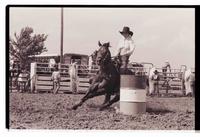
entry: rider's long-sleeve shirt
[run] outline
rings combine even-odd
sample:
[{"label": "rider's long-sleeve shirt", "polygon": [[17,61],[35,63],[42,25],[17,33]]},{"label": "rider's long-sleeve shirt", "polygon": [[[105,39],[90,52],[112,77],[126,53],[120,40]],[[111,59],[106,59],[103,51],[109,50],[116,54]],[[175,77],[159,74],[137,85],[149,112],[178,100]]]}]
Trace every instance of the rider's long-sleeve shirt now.
[{"label": "rider's long-sleeve shirt", "polygon": [[131,37],[130,35],[128,38],[124,38],[119,41],[118,46],[118,48],[117,55],[119,52],[121,56],[125,55],[130,56],[133,52],[135,48],[135,46],[134,42]]}]

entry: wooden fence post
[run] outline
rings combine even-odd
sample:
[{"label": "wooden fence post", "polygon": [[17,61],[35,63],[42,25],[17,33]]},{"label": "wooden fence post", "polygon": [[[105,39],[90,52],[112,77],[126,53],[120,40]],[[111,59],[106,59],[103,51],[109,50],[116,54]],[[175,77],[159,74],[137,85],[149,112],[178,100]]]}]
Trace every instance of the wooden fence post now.
[{"label": "wooden fence post", "polygon": [[76,93],[80,92],[79,91],[79,82],[78,71],[79,67],[76,63],[75,68],[75,79],[76,83],[75,81],[76,85],[75,84],[76,87]]},{"label": "wooden fence post", "polygon": [[37,79],[36,73],[36,69],[37,65],[35,61],[34,63],[31,63],[31,71],[30,75],[31,83],[31,91],[32,93],[36,91],[36,85],[37,87],[36,82],[36,77]]},{"label": "wooden fence post", "polygon": [[70,86],[72,93],[76,93],[78,89],[77,90],[78,82],[77,84],[78,74],[78,65],[74,64],[71,64],[69,68],[70,82],[71,83]]}]

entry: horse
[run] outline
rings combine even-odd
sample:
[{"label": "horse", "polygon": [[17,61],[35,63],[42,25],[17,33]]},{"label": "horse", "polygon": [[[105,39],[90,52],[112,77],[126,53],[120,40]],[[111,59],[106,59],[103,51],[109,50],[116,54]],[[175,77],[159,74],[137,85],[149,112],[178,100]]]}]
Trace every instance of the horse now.
[{"label": "horse", "polygon": [[[99,110],[103,110],[111,105],[116,102],[119,101],[120,97],[119,90],[120,92],[120,69],[121,63],[119,57],[116,57],[113,61],[111,58],[111,54],[109,50],[110,45],[109,42],[102,44],[99,42],[98,41],[99,48],[96,52],[96,56],[94,57],[96,61],[96,63],[99,67],[99,70],[93,78],[92,77],[91,83],[86,93],[82,99],[71,108],[75,110],[87,100],[97,96],[104,95],[105,95],[105,99],[102,105],[101,104]],[[110,100],[111,97],[111,95],[116,95],[111,99]]]}]

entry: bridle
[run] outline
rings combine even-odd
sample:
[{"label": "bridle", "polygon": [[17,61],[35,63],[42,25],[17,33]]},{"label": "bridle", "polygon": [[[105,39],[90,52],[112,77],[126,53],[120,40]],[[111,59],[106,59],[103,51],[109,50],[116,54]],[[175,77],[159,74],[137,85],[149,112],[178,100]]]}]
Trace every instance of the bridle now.
[{"label": "bridle", "polygon": [[[106,65],[105,64],[110,62],[111,60],[110,52],[108,50],[104,56],[101,56],[100,61],[101,62],[100,65],[102,64]],[[98,52],[98,51],[97,50],[97,52]]]}]

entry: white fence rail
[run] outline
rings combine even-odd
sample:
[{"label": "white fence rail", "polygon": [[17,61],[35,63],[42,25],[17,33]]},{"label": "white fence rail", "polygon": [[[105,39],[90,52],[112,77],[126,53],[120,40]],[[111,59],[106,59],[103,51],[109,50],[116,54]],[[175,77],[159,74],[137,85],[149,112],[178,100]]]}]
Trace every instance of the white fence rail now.
[{"label": "white fence rail", "polygon": [[[96,66],[92,66],[91,69],[89,69],[90,67],[89,66],[77,65],[73,68],[74,67],[70,64],[58,64],[59,69],[61,74],[61,79],[59,92],[62,93],[66,92],[69,93],[75,92],[78,93],[85,93],[89,86],[89,78],[93,75],[98,71],[98,67]],[[31,76],[35,75],[33,76],[35,77],[31,82],[31,88],[32,92],[49,91],[50,93],[53,86],[53,84],[51,80],[52,71],[49,67],[47,63],[32,63],[31,66]],[[69,74],[71,73],[70,70],[75,73]],[[75,76],[75,80],[74,78]]]},{"label": "white fence rail", "polygon": [[[74,93],[72,92],[79,93],[85,93],[89,86],[89,80],[91,76],[95,75],[99,68],[96,66],[77,65],[73,68],[71,64],[58,64],[59,69],[61,73],[61,79],[59,92],[62,93],[66,92],[69,93]],[[53,86],[51,79],[52,71],[48,63],[32,63],[31,66],[31,72],[30,77],[32,78],[31,81],[31,91],[34,92],[42,92],[40,91],[48,92],[46,91],[51,92],[51,90]],[[180,69],[171,69],[171,72],[169,72],[163,73],[161,68],[156,68],[160,73],[160,79],[159,83],[160,85],[160,89],[166,90],[166,88],[173,90],[174,89],[178,89],[178,90],[182,89],[182,78],[184,73],[180,71],[182,70]],[[147,78],[148,77],[150,68],[138,67],[131,67],[133,68],[129,68],[133,73],[135,75],[141,76],[145,74]],[[70,69],[71,69],[76,73],[72,74],[70,74]],[[75,80],[74,78],[75,75]]]}]

